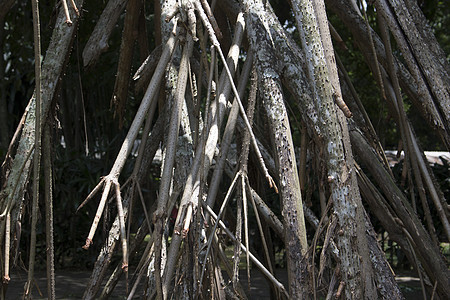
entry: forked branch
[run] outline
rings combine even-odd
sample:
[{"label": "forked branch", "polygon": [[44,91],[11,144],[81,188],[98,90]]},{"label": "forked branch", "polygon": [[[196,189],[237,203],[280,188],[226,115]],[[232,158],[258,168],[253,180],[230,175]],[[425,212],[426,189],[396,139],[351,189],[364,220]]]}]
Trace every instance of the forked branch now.
[{"label": "forked branch", "polygon": [[158,90],[168,62],[175,47],[178,36],[175,23],[174,27],[176,34],[172,34],[165,45],[160,59],[153,76],[150,82],[141,104],[132,123],[114,164],[109,174],[104,178],[101,181],[88,196],[80,207],[86,204],[87,200],[91,199],[100,189],[104,183],[104,187],[101,199],[95,217],[85,244],[82,249],[88,249],[91,244],[104,208],[112,184],[118,185],[118,178],[132,149],[134,143],[147,113],[147,112],[157,95]]}]

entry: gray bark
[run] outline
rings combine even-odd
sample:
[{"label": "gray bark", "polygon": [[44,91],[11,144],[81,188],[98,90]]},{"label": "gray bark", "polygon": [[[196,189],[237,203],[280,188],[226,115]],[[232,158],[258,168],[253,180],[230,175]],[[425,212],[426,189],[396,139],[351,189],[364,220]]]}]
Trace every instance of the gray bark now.
[{"label": "gray bark", "polygon": [[[336,68],[333,55],[329,55],[328,62],[325,58],[325,50],[332,53],[332,49],[324,49],[323,45],[332,46],[329,34],[322,25],[322,33],[319,29],[316,16],[326,20],[325,10],[323,9],[319,12],[315,10],[312,2],[307,0],[291,0],[293,8],[299,30],[307,68],[307,76],[313,88],[315,100],[315,104],[319,119],[319,126],[323,134],[320,146],[327,149],[325,157],[327,168],[328,179],[330,183],[334,212],[338,219],[339,230],[343,234],[336,236],[337,243],[340,253],[342,276],[345,283],[345,299],[359,299],[363,297],[367,299],[373,299],[378,298],[373,284],[373,272],[369,263],[367,242],[364,230],[364,224],[362,215],[360,194],[356,183],[356,179],[353,167],[353,158],[345,119],[341,111],[337,112],[334,105],[333,96],[341,98]],[[316,2],[316,8],[320,8],[320,4]]]},{"label": "gray bark", "polygon": [[127,0],[109,0],[98,21],[87,43],[86,44],[82,54],[83,60],[83,65],[86,67],[92,66],[98,59],[101,54],[107,50],[109,46],[108,43],[109,38],[122,12],[126,5]]},{"label": "gray bark", "polygon": [[282,90],[280,77],[272,66],[277,59],[266,30],[273,20],[265,12],[263,1],[244,1],[248,26],[248,33],[251,44],[255,52],[255,61],[258,74],[259,85],[263,95],[263,103],[268,119],[271,130],[271,137],[276,155],[276,163],[277,171],[280,182],[280,191],[284,228],[284,233],[287,249],[289,288],[290,297],[294,299],[309,298],[311,290],[307,278],[309,260],[306,256],[307,247],[306,232],[301,193],[293,142]]},{"label": "gray bark", "polygon": [[[87,286],[82,299],[91,299],[95,297],[100,288],[107,270],[110,264],[112,255],[114,253],[116,246],[119,242],[119,220],[117,216],[114,220],[103,247],[97,258]],[[162,139],[164,118],[162,115],[157,121],[145,145],[141,145],[145,147],[143,159],[136,176],[136,181],[142,184],[147,176],[154,156]],[[125,218],[127,217],[128,209],[128,203],[132,200],[129,198],[135,194],[129,190],[123,200]]]},{"label": "gray bark", "polygon": [[437,281],[437,292],[444,299],[450,298],[450,272],[447,267],[444,259],[437,246],[432,242],[428,233],[425,229],[409,203],[401,191],[395,184],[393,179],[379,161],[373,150],[365,140],[361,133],[354,128],[350,133],[353,148],[359,157],[375,179],[386,197],[390,200],[392,210],[397,214],[396,225],[408,232],[413,241],[414,249],[428,276],[433,283]]},{"label": "gray bark", "polygon": [[[423,15],[417,13],[418,7],[410,1],[409,2],[416,13],[412,14],[406,4],[407,1],[393,1],[379,0],[376,2],[379,13],[386,17],[391,16],[387,19],[390,29],[402,51],[403,57],[411,57],[406,62],[411,73],[415,75],[416,83],[420,81],[418,77],[422,77],[426,85],[433,95],[433,100],[441,117],[444,121],[447,131],[449,130],[450,118],[450,75],[445,55],[434,40],[434,36],[430,30],[425,30],[423,24],[425,21]],[[422,24],[422,28],[418,28],[417,24]],[[387,8],[389,4],[391,9]],[[387,9],[379,9],[382,7]]]},{"label": "gray bark", "polygon": [[[0,196],[1,201],[0,203],[2,216],[6,215],[6,211],[11,209],[12,221],[15,222],[19,217],[21,203],[29,177],[31,162],[30,156],[33,151],[34,146],[35,114],[34,115],[35,102],[34,95],[29,104],[17,149],[16,154],[12,160],[10,170],[7,176],[5,187]],[[62,8],[58,15],[50,43],[44,60],[42,64],[42,71],[41,84],[42,88],[41,99],[41,124],[46,119],[62,72],[68,55],[76,28],[76,24],[70,27],[65,23],[66,18]],[[78,18],[73,11],[71,11],[72,19],[76,23]],[[77,7],[81,7],[83,0],[77,1]]]},{"label": "gray bark", "polygon": [[[428,90],[420,89],[416,86],[414,77],[406,67],[396,59],[395,67],[401,88],[408,96],[419,110],[425,120],[427,120],[429,126],[438,132],[446,147],[450,149],[450,133],[448,127],[450,123],[445,121],[440,112],[440,108],[437,106],[433,97]],[[326,0],[329,9],[337,15],[351,32],[356,43],[364,56],[367,63],[374,73],[376,74],[375,60],[372,54],[373,52],[370,45],[367,41],[367,34],[368,30],[366,24],[358,10],[352,4],[353,2],[349,0]],[[378,60],[385,69],[387,69],[387,61],[384,47],[381,40],[376,33],[376,32],[370,29],[373,39],[376,53]]]}]

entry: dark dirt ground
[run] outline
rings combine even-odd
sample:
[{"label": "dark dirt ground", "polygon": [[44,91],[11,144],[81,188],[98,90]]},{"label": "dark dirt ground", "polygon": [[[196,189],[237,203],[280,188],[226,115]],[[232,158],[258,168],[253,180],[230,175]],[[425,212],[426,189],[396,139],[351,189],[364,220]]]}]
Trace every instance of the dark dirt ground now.
[{"label": "dark dirt ground", "polygon": [[[90,272],[86,271],[56,270],[56,299],[81,299],[90,277]],[[419,278],[409,272],[396,276],[406,300],[414,300],[423,299]],[[258,270],[251,270],[251,286],[249,299],[256,299],[261,300],[270,299],[270,295],[269,286],[266,280]],[[25,272],[12,271],[11,280],[7,290],[6,299],[21,299],[23,292],[23,288],[27,278]],[[36,282],[39,290],[34,285],[33,295],[33,299],[46,299],[46,276],[45,271],[40,271],[35,273]],[[125,289],[125,280],[122,279],[116,287],[112,299],[126,299]],[[276,273],[278,279],[286,286],[288,281],[286,270],[280,269]],[[243,270],[240,278],[245,290],[247,288],[247,282],[246,271]],[[134,298],[139,300],[139,297]]]}]

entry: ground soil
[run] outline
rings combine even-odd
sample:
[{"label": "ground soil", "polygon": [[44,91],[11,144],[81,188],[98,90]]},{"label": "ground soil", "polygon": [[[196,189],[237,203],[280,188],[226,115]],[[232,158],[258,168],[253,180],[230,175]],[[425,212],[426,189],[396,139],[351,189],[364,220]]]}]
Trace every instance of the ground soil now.
[{"label": "ground soil", "polygon": [[[56,270],[56,299],[81,299],[85,289],[89,280],[90,272],[86,271]],[[414,300],[423,299],[420,284],[420,280],[410,272],[397,275],[397,280],[404,294],[406,300]],[[270,299],[270,294],[269,285],[260,272],[256,270],[252,270],[251,277],[250,299],[256,299],[261,300]],[[21,272],[13,271],[9,285],[7,290],[6,299],[22,299],[23,289],[27,277],[25,272]],[[36,272],[36,281],[33,292],[33,299],[47,299],[46,286],[46,277],[45,272]],[[116,287],[112,299],[126,299],[126,289],[125,280],[121,280]],[[277,278],[287,287],[287,274],[285,270],[277,270]],[[242,271],[241,280],[245,290],[247,290],[247,279],[245,270]]]}]

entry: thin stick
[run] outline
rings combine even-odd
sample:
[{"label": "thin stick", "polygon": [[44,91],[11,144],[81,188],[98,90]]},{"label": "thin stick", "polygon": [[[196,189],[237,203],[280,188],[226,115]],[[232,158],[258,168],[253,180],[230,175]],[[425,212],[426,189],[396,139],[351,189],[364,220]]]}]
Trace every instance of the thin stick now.
[{"label": "thin stick", "polygon": [[179,128],[181,120],[181,106],[184,99],[188,76],[188,63],[192,53],[193,47],[193,41],[191,36],[187,35],[188,41],[183,50],[183,54],[181,60],[177,83],[175,99],[171,111],[170,122],[167,140],[166,152],[159,191],[159,195],[157,205],[157,209],[154,214],[154,218],[159,218],[164,214],[169,196],[169,191],[172,180],[173,169],[175,158],[175,152],[178,138]]},{"label": "thin stick", "polygon": [[[232,278],[233,274],[232,268],[229,262],[224,250],[223,251],[223,247],[220,247],[217,235],[216,235],[214,239],[213,244],[214,249],[217,253],[218,257],[222,263],[227,273],[229,278]],[[235,292],[237,292],[241,299],[245,300],[247,298],[245,294],[244,290],[240,281],[238,281],[235,287]]]},{"label": "thin stick", "polygon": [[[181,243],[181,237],[177,228],[182,221],[186,211],[184,209],[189,202],[195,201],[195,197],[196,189],[199,189],[198,182],[202,182],[202,177],[204,166],[202,165],[204,162],[206,140],[209,129],[207,121],[205,121],[202,129],[202,133],[199,139],[197,148],[194,155],[195,159],[192,164],[191,169],[186,181],[182,197],[181,196],[180,206],[175,223],[175,233],[172,237],[172,241],[168,253],[168,264],[166,265],[166,269],[164,273],[164,284],[167,285],[169,284],[175,269],[175,262]],[[207,96],[205,106],[205,115],[204,120],[207,120],[209,117],[210,98],[212,94],[212,82],[215,64],[213,63],[216,61],[214,48],[212,46],[211,53],[211,69],[207,72],[209,73]],[[202,201],[201,196],[203,192],[199,191],[198,201]],[[198,176],[199,169],[203,171]]]},{"label": "thin stick", "polygon": [[[242,240],[242,203],[241,199],[242,195],[242,189],[237,196],[236,211],[236,224],[235,233],[236,241],[234,241],[233,250],[233,268],[232,283],[234,287],[239,280],[239,266],[241,251],[240,244]],[[250,291],[250,289],[247,290]]]},{"label": "thin stick", "polygon": [[211,8],[206,0],[200,0],[202,5],[215,32],[217,37],[219,40],[222,39],[222,33],[212,12]]},{"label": "thin stick", "polygon": [[77,7],[75,2],[73,1],[75,0],[71,0],[71,4],[75,12],[78,17],[80,16],[80,13]]},{"label": "thin stick", "polygon": [[68,6],[66,0],[62,0],[64,11],[64,12],[66,16],[66,20],[65,22],[68,26],[72,26],[73,22],[71,21],[70,14],[68,8]]},{"label": "thin stick", "polygon": [[139,284],[143,274],[151,260],[151,259],[153,252],[153,247],[151,247],[149,254],[146,258],[145,262],[139,270],[137,277],[129,294],[127,298],[127,300],[131,300],[133,297]]},{"label": "thin stick", "polygon": [[425,180],[425,183],[429,190],[432,200],[436,207],[439,217],[441,221],[448,240],[450,240],[450,224],[441,204],[440,200],[435,187],[426,168],[417,145],[405,112],[403,101],[401,95],[399,83],[393,65],[393,57],[389,37],[389,32],[384,18],[379,16],[381,27],[381,33],[385,46],[388,65],[388,71],[392,81],[394,89],[400,125],[406,143],[405,154],[411,163],[413,173],[417,183],[420,197],[423,204],[424,202],[425,217],[426,217],[430,233],[435,235],[435,230],[426,201],[425,189],[423,186],[422,175]]},{"label": "thin stick", "polygon": [[[248,210],[247,191],[251,199],[252,197],[248,189],[246,189],[246,185],[248,166],[249,143],[250,135],[249,130],[244,130],[242,141],[242,149],[240,157],[241,184],[242,192],[242,202],[244,210],[244,214],[245,240],[247,249],[249,249],[248,226]],[[256,100],[257,92],[257,75],[256,70],[254,67],[252,71],[250,93],[248,99],[248,103],[247,112],[250,126],[253,124],[253,120]],[[248,250],[246,254],[247,271],[248,289],[249,291],[251,289],[250,278],[250,264]],[[263,243],[265,250],[267,250],[267,246],[265,243],[264,233],[263,235],[262,227],[259,227]],[[267,251],[266,256],[270,265],[270,257],[268,251]],[[259,221],[259,217],[257,213],[256,214],[257,221]],[[272,273],[273,271],[270,266],[269,268]],[[254,209],[256,213],[256,208],[254,205]]]},{"label": "thin stick", "polygon": [[[327,214],[332,202],[330,196],[330,198],[326,207],[323,213],[314,235],[312,244],[310,250],[311,248],[312,254],[312,260],[311,265],[314,266],[315,255],[315,251],[317,244],[317,242],[318,238],[322,231],[322,225],[326,218],[327,220]],[[313,289],[314,299],[317,299],[316,290],[315,271],[311,270]]]},{"label": "thin stick", "polygon": [[[256,206],[255,202],[251,193],[250,183],[248,181],[247,170],[250,134],[248,130],[245,130],[243,134],[242,143],[242,148],[240,160],[240,169],[243,174],[241,183],[242,187],[242,198],[244,206],[245,239],[247,249],[249,249],[248,238],[248,232],[247,215],[248,217],[247,192],[252,204],[253,210],[254,210],[260,234],[270,273],[273,273],[272,262],[271,264],[269,251],[264,233]],[[256,97],[258,85],[257,82],[257,74],[255,68],[253,68],[251,79],[250,93],[248,99],[247,113],[249,117],[249,121],[250,125],[253,124],[253,116],[255,111]],[[247,250],[246,254],[247,264],[247,272],[248,288],[250,291],[250,258]]]},{"label": "thin stick", "polygon": [[[139,196],[144,213],[149,230],[151,229],[151,225],[150,216],[149,218],[148,214],[144,199],[142,192],[142,190],[140,186],[140,184],[137,180],[136,185],[136,186],[138,190]],[[129,239],[129,234],[128,237]]]},{"label": "thin stick", "polygon": [[333,295],[334,288],[336,284],[337,280],[338,275],[339,276],[340,271],[340,267],[341,266],[337,265],[330,281],[326,298],[326,300],[331,300]]},{"label": "thin stick", "polygon": [[[223,171],[226,164],[227,154],[229,150],[232,140],[237,122],[238,112],[239,114],[237,100],[234,98],[232,107],[229,113],[226,126],[222,137],[222,141],[220,151],[220,157],[216,160],[216,164],[210,183],[206,201],[210,206],[214,206],[215,199],[220,187],[220,184]],[[253,58],[252,51],[249,51],[245,62],[243,68],[240,78],[239,87],[239,91],[241,95],[244,95],[246,85],[251,71]],[[209,220],[207,213],[205,218],[208,222]],[[230,177],[230,179],[234,177],[234,172]],[[214,47],[211,48],[215,49]]]},{"label": "thin stick", "polygon": [[[288,299],[289,295],[285,289],[282,283],[279,282],[264,266],[251,252],[249,252],[249,256],[252,261],[262,272]],[[224,231],[230,238],[232,241],[236,241],[236,238],[232,233],[221,220],[216,221]],[[207,203],[202,202],[203,207],[207,210],[214,220],[217,220],[217,216],[214,212],[211,207],[206,204]],[[247,251],[247,249],[241,242],[241,247],[243,251]]]},{"label": "thin stick", "polygon": [[120,232],[122,244],[123,260],[122,268],[126,274],[128,270],[128,257],[127,244],[127,240],[125,228],[124,213],[123,209],[119,183],[116,181],[115,183],[114,181],[117,204],[118,213],[120,228]]},{"label": "thin stick", "polygon": [[6,222],[5,241],[5,267],[4,271],[3,282],[4,284],[8,284],[10,280],[9,272],[10,252],[10,233],[11,235],[10,226],[11,221],[10,212],[8,212],[6,218]]},{"label": "thin stick", "polygon": [[272,228],[279,238],[284,241],[284,228],[283,224],[278,218],[257,193],[257,192],[248,185],[252,198],[256,203],[258,210],[263,216],[265,221],[269,226],[271,228]]},{"label": "thin stick", "polygon": [[249,131],[251,136],[252,144],[257,155],[260,165],[271,188],[273,188],[278,194],[278,189],[274,181],[268,172],[267,167],[266,167],[254,135],[252,129],[250,125],[241,101],[236,87],[234,83],[232,74],[231,73],[226,60],[221,49],[219,42],[209,21],[199,2],[196,0],[195,5],[197,10],[204,24],[207,29],[213,44],[216,48],[224,65],[225,69],[230,81],[232,90],[238,102],[240,110],[246,126]]},{"label": "thin stick", "polygon": [[88,203],[91,198],[100,190],[104,183],[105,179],[105,177],[103,177],[93,190],[92,190],[86,198],[79,206],[76,211],[77,212]]},{"label": "thin stick", "polygon": [[55,282],[54,259],[54,244],[53,215],[53,182],[52,169],[51,146],[51,132],[49,123],[46,123],[43,136],[43,145],[44,155],[43,159],[44,175],[45,199],[46,244],[47,260],[46,264],[47,266],[47,291],[48,299],[56,299]]},{"label": "thin stick", "polygon": [[34,155],[33,178],[33,195],[32,210],[31,233],[30,249],[29,264],[28,277],[25,289],[24,298],[31,299],[32,281],[34,274],[34,269],[36,249],[36,230],[38,210],[39,188],[39,179],[41,147],[41,52],[40,27],[38,0],[32,0],[33,21],[34,41],[35,75],[36,86],[35,89],[36,102],[35,125],[35,146]]},{"label": "thin stick", "polygon": [[241,174],[239,171],[235,176],[228,190],[224,200],[218,214],[214,218],[216,221],[208,239],[207,248],[206,252],[204,257],[205,257],[203,264],[202,272],[199,280],[200,284],[203,280],[204,273],[206,269],[206,264],[214,236],[216,231],[219,224],[218,220],[221,218],[226,206],[237,183],[237,180]]},{"label": "thin stick", "polygon": [[246,190],[245,185],[246,187],[244,176],[241,176],[242,199],[243,204],[244,216],[244,221],[245,235],[244,233],[245,244],[247,249],[246,253],[247,273],[248,286],[248,290],[250,290],[251,285],[250,284],[250,270],[249,249],[249,236],[248,231],[249,233],[248,220],[248,204]]},{"label": "thin stick", "polygon": [[162,231],[167,205],[169,198],[169,193],[172,180],[173,168],[175,160],[176,148],[178,140],[179,129],[181,121],[182,108],[182,104],[184,100],[188,77],[189,64],[189,60],[192,54],[193,48],[193,39],[191,35],[186,35],[187,42],[184,46],[179,69],[175,97],[173,102],[169,128],[166,146],[166,152],[159,190],[159,196],[157,202],[157,208],[153,216],[156,234],[155,237],[155,266],[158,297],[162,297],[167,300],[168,281],[164,282],[164,286],[161,286],[161,277],[160,273],[161,261],[161,255]]},{"label": "thin stick", "polygon": [[130,236],[131,224],[133,209],[135,189],[137,188],[141,201],[143,205],[144,211],[148,224],[148,228],[150,228],[150,222],[148,217],[147,212],[140,187],[139,180],[137,180],[138,174],[141,167],[144,156],[145,148],[150,131],[153,120],[154,114],[156,107],[157,101],[153,101],[150,107],[146,122],[144,127],[136,161],[130,178],[133,182],[131,189],[131,194],[128,206],[128,228],[127,237],[129,241]]},{"label": "thin stick", "polygon": [[112,180],[105,178],[106,183],[105,186],[96,214],[88,236],[85,244],[82,248],[86,250],[87,250],[92,243],[92,240],[102,214],[111,188]]},{"label": "thin stick", "polygon": [[406,239],[410,248],[410,250],[413,256],[416,267],[420,280],[422,290],[423,298],[425,300],[427,299],[426,294],[425,286],[423,276],[421,271],[419,267],[419,262],[415,251],[415,247],[413,247],[414,241],[413,239],[407,230],[402,225],[401,228],[406,237]]},{"label": "thin stick", "polygon": [[[84,244],[83,249],[88,249],[97,228],[99,220],[103,212],[106,201],[113,181],[117,181],[119,176],[132,149],[134,141],[135,141],[149,108],[154,100],[157,93],[167,65],[170,59],[176,43],[179,34],[175,23],[176,34],[172,34],[165,45],[164,49],[153,76],[150,82],[146,92],[140,105],[117,157],[109,175],[104,178],[106,182],[98,208],[85,245]],[[89,199],[87,199],[82,203],[84,204]],[[89,198],[91,196],[92,192],[88,197]]]},{"label": "thin stick", "polygon": [[[80,91],[80,95],[83,114],[84,135],[85,137],[85,155],[88,156],[89,154],[89,142],[87,128],[87,123],[86,119],[87,119],[86,115],[85,102],[84,98],[82,81],[81,76],[80,56],[79,51],[79,46],[80,44],[78,39],[79,37],[78,35],[76,36],[77,40],[77,45],[76,49],[77,55],[77,60],[78,78]],[[76,12],[79,17],[79,13],[75,5]],[[71,0],[73,2],[73,6],[75,3]]]},{"label": "thin stick", "polygon": [[253,210],[255,214],[256,219],[262,242],[267,261],[267,263],[269,270],[273,275],[275,273],[274,272],[272,264],[270,257],[270,255],[263,229],[257,206],[255,202],[254,198],[251,193],[251,189],[250,184],[247,177],[245,179],[248,189],[245,191],[247,192],[252,204]]},{"label": "thin stick", "polygon": [[433,288],[431,298],[430,300],[434,300],[436,293],[437,284],[437,280],[436,280],[434,285]]}]

